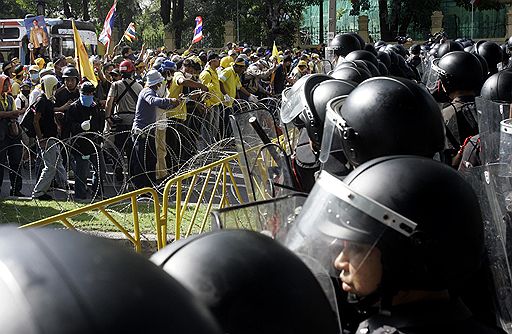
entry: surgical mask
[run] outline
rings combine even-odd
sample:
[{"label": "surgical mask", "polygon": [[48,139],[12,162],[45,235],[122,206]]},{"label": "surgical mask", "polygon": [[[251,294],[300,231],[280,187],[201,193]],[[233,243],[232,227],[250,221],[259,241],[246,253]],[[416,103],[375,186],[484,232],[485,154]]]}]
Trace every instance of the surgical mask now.
[{"label": "surgical mask", "polygon": [[171,81],[173,77],[171,74],[169,74],[166,76],[166,80],[168,81]]},{"label": "surgical mask", "polygon": [[94,96],[92,95],[84,95],[80,94],[80,101],[82,105],[86,107],[90,107],[93,103]]},{"label": "surgical mask", "polygon": [[30,77],[33,82],[35,82],[39,80],[39,73],[32,73],[31,72]]},{"label": "surgical mask", "polygon": [[184,75],[186,79],[190,79],[194,76],[192,74],[185,72]]}]

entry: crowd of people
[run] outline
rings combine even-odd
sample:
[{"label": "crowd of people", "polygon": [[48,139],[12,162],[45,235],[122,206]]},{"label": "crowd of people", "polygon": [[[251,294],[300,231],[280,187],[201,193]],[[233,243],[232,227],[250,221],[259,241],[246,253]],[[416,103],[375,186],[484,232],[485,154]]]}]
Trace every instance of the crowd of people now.
[{"label": "crowd of people", "polygon": [[[299,205],[283,205],[291,196],[256,202],[227,210],[257,209],[249,214],[240,214],[236,219],[257,222],[261,233],[224,229],[173,243],[150,258],[160,269],[150,275],[159,276],[163,270],[190,292],[216,319],[204,333],[498,333],[510,330],[511,271],[510,264],[510,186],[512,142],[505,128],[505,142],[499,143],[501,121],[511,116],[508,107],[512,102],[512,72],[509,67],[512,39],[501,46],[493,41],[451,40],[439,33],[422,45],[414,44],[408,50],[403,44],[367,43],[355,32],[336,35],[326,49],[326,59],[309,50],[288,50],[274,56],[265,48],[228,48],[225,53],[187,51],[181,55],[143,50],[136,56],[128,45],[114,59],[91,57],[99,82],[97,87],[80,77],[70,58],[56,58],[50,68],[43,59],[28,68],[29,76],[17,65],[8,63],[0,80],[5,147],[16,147],[18,142],[34,140],[39,150],[43,167],[33,192],[34,198],[47,199],[52,182],[66,182],[65,163],[74,166],[75,198],[87,197],[86,174],[95,170],[95,191],[101,191],[104,160],[101,134],[110,128],[115,134],[115,145],[129,166],[129,175],[136,188],[150,186],[169,173],[166,156],[178,148],[175,133],[188,126],[196,129],[195,141],[210,145],[232,135],[227,116],[238,113],[237,101],[257,102],[269,96],[281,96],[283,101],[278,111],[281,123],[295,127],[300,137],[288,163],[271,169],[290,169],[291,184],[280,184],[287,193],[293,189],[308,197]],[[11,194],[19,195],[20,174],[15,172],[25,152],[5,150],[11,173]],[[63,162],[58,139],[70,138],[74,152]],[[200,112],[201,123],[191,125],[192,114]],[[136,285],[137,276],[128,278],[125,283]],[[93,286],[88,295],[100,294]],[[23,131],[15,126],[20,118]],[[111,266],[113,277],[120,272]]]},{"label": "crowd of people", "polygon": [[[67,178],[75,178],[74,199],[102,198],[106,161],[114,160],[115,180],[131,184],[136,188],[154,185],[174,172],[199,149],[208,147],[232,135],[230,128],[229,115],[236,111],[240,100],[254,103],[268,97],[280,96],[281,92],[304,75],[323,71],[322,62],[318,53],[287,49],[274,56],[265,48],[238,47],[230,43],[222,53],[199,51],[190,48],[181,53],[142,49],[137,53],[128,45],[111,55],[91,56],[89,60],[93,66],[98,83],[96,87],[79,73],[76,58],[60,56],[54,59],[36,58],[33,65],[23,66],[16,57],[2,64],[0,100],[5,112],[1,114],[1,171],[9,170],[11,183],[10,196],[27,197],[21,190],[26,165],[32,162],[38,179],[31,195],[35,199],[48,200],[53,198],[49,192],[54,187],[68,189]],[[87,190],[87,180],[92,175],[92,189]]]}]

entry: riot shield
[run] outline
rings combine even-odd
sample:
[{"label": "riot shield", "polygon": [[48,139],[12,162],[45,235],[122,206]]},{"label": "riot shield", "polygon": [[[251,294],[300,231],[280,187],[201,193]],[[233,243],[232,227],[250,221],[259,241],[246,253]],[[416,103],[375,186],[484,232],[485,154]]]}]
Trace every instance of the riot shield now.
[{"label": "riot shield", "polygon": [[335,98],[328,102],[323,131],[322,144],[320,151],[319,160],[322,164],[322,169],[327,171],[334,175],[341,177],[346,175],[350,172],[351,168],[343,150],[341,139],[346,125],[344,119],[334,110],[340,110],[347,96],[341,96]]},{"label": "riot shield", "polygon": [[322,72],[323,74],[327,74],[333,70],[334,68],[333,64],[330,60],[326,59],[322,60]]},{"label": "riot shield", "polygon": [[248,196],[250,201],[272,198],[294,186],[290,165],[287,156],[279,144],[278,135],[281,131],[276,124],[274,119],[269,111],[262,108],[232,115],[230,117],[233,130],[236,141],[237,150],[239,153],[239,163],[246,187]]},{"label": "riot shield", "polygon": [[502,164],[490,164],[483,166],[474,167],[462,171],[462,175],[473,188],[478,197],[484,224],[484,237],[488,259],[493,279],[495,293],[494,298],[501,327],[508,333],[512,333],[512,274],[509,260],[512,253],[511,235],[512,211],[512,175],[507,176],[502,172],[508,167]]},{"label": "riot shield", "polygon": [[500,122],[509,117],[510,109],[510,104],[500,103],[487,100],[481,97],[476,97],[475,102],[476,106],[481,149],[480,154],[480,158],[483,166],[484,165],[497,162],[499,158],[500,124]]},{"label": "riot shield", "polygon": [[427,58],[426,58],[423,63],[423,71],[422,82],[430,92],[436,89],[437,87],[438,82],[439,78],[439,74],[437,70],[435,70],[439,68],[433,63],[435,59]]},{"label": "riot shield", "polygon": [[[213,229],[229,228],[244,228],[259,231],[281,243],[285,240],[290,229],[293,225],[302,208],[307,198],[307,194],[301,193],[293,193],[288,196],[250,203],[212,211],[212,225]],[[339,314],[337,296],[333,281],[330,275],[318,261],[307,254],[299,252],[295,252],[308,267],[315,276],[328,299],[339,326],[342,334]]]},{"label": "riot shield", "polygon": [[240,228],[253,230],[261,232],[277,240],[281,240],[301,210],[303,204],[307,198],[307,194],[301,193],[293,193],[286,196],[234,206],[217,210],[212,212],[212,227],[215,229],[240,229]]},{"label": "riot shield", "polygon": [[306,109],[309,110],[308,101],[311,102],[311,97],[310,93],[315,86],[323,81],[331,79],[332,78],[324,74],[309,74],[300,78],[293,86],[288,89],[285,89],[282,94],[282,102],[280,114],[280,117],[283,123],[290,123]]}]

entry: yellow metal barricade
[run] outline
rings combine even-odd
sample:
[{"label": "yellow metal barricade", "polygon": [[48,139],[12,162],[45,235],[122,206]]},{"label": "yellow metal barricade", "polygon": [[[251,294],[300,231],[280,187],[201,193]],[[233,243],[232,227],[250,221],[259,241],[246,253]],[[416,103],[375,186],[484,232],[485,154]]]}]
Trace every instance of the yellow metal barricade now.
[{"label": "yellow metal barricade", "polygon": [[[19,227],[22,228],[42,227],[54,223],[60,223],[70,229],[75,229],[72,218],[84,213],[92,211],[99,211],[121,232],[132,242],[137,252],[141,252],[141,244],[137,197],[142,194],[151,194],[154,202],[154,215],[156,230],[157,248],[161,249],[167,244],[168,224],[174,224],[174,236],[176,240],[182,237],[187,237],[193,233],[200,233],[204,232],[210,220],[210,212],[214,209],[223,208],[231,204],[239,204],[244,202],[238,183],[243,183],[243,177],[238,181],[233,172],[233,167],[240,167],[239,154],[234,154],[210,164],[177,176],[168,181],[165,185],[161,207],[157,191],[152,188],[144,188],[124,194],[50,217]],[[131,200],[134,229],[133,235],[128,231],[106,210],[107,206],[123,202],[127,199]],[[254,179],[258,192],[257,199],[265,199],[269,197],[263,184],[258,184],[264,177]],[[265,175],[266,171],[261,161],[270,158],[267,151],[265,159],[259,157],[256,168]],[[169,215],[170,203],[175,206],[175,219],[171,222]],[[230,203],[230,197],[228,193],[228,184],[233,190],[233,198],[237,203]],[[282,136],[276,141],[283,146],[287,146],[288,141]],[[251,148],[251,150],[258,150],[264,145]],[[187,226],[184,222],[187,212],[190,216],[186,218]],[[291,136],[295,135],[292,131]]]},{"label": "yellow metal barricade", "polygon": [[[218,201],[217,208],[222,208],[230,204],[227,189],[228,181],[232,186],[238,203],[242,203],[243,199],[241,195],[240,190],[230,164],[238,165],[238,154],[235,154],[190,172],[178,176],[168,181],[164,189],[160,231],[159,248],[164,247],[167,239],[167,227],[169,208],[169,202],[175,202],[175,210],[174,231],[176,240],[182,238],[182,232],[181,230],[186,210],[192,210],[192,216],[188,220],[184,237],[189,236],[192,232],[195,225],[199,228],[196,232],[203,233],[210,218],[210,213],[214,206],[215,196],[220,189],[220,200]],[[199,225],[195,224],[201,210],[202,214]],[[195,204],[190,203],[191,197],[196,194]],[[171,201],[171,190],[174,190],[175,201]],[[194,193],[196,186],[201,189]],[[184,189],[184,184],[187,186],[188,190]],[[213,185],[209,184],[213,181]]]},{"label": "yellow metal barricade", "polygon": [[[83,213],[98,210],[115,226],[123,233],[130,242],[132,242],[137,252],[141,252],[141,243],[139,222],[137,196],[143,194],[151,194],[154,202],[155,222],[158,231],[161,230],[160,225],[161,223],[159,214],[160,212],[160,204],[157,192],[151,188],[143,188],[137,190],[79,208],[53,216],[28,224],[22,226],[19,228],[29,228],[46,226],[53,223],[60,223],[70,229],[75,229],[75,227],[70,219]],[[134,228],[134,232],[132,236],[105,208],[110,205],[125,201],[126,199],[131,199],[131,204]]]}]

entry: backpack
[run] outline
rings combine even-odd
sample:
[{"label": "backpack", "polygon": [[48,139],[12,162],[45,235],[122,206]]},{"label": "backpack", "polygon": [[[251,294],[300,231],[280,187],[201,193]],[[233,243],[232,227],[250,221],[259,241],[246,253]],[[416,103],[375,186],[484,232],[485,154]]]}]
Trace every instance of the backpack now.
[{"label": "backpack", "polygon": [[34,103],[28,107],[21,121],[20,125],[23,130],[27,135],[30,138],[35,138],[36,136],[35,128],[33,123],[34,121],[34,117],[36,110],[35,111],[35,106],[39,101],[39,97],[38,100]]}]

